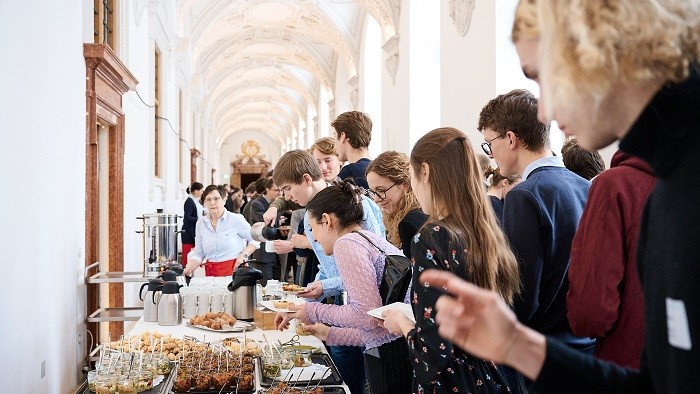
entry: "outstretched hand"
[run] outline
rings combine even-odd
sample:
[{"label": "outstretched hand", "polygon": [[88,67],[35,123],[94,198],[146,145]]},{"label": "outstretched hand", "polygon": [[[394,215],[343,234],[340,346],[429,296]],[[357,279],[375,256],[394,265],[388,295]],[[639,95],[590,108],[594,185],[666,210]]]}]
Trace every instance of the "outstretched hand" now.
[{"label": "outstretched hand", "polygon": [[427,270],[418,278],[422,284],[443,290],[450,294],[441,296],[436,303],[436,320],[439,334],[464,350],[478,357],[493,361],[497,363],[510,365],[519,370],[529,378],[534,380],[543,366],[546,347],[545,337],[519,323],[515,315],[503,300],[496,292],[483,289],[471,284],[448,272],[437,270]]}]

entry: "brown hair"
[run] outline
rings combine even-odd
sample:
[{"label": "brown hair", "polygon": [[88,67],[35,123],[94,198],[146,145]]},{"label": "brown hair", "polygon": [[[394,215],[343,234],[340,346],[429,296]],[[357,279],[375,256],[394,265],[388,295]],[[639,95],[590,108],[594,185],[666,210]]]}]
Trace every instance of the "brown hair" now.
[{"label": "brown hair", "polygon": [[359,224],[362,222],[364,215],[362,204],[362,197],[364,190],[350,182],[336,181],[330,186],[325,188],[317,193],[306,205],[307,213],[318,222],[321,220],[323,213],[332,214],[338,218],[340,229],[344,229],[353,224]]},{"label": "brown hair", "polygon": [[484,179],[486,179],[489,175],[489,171],[493,171],[493,167],[492,169],[491,164],[490,158],[486,155],[482,153],[478,154],[477,155],[477,159]]},{"label": "brown hair", "polygon": [[380,176],[389,179],[392,183],[405,185],[407,187],[395,212],[392,214],[383,213],[382,218],[385,227],[388,233],[388,240],[398,248],[402,248],[401,241],[398,229],[399,224],[409,212],[421,208],[410,186],[409,158],[406,154],[393,151],[388,151],[381,154],[370,163],[366,170],[366,174],[373,172]]},{"label": "brown hair", "polygon": [[465,260],[470,264],[462,266],[464,276],[480,287],[497,291],[511,306],[515,296],[520,290],[520,279],[517,261],[497,221],[481,181],[481,173],[470,142],[464,133],[454,128],[438,128],[421,137],[412,149],[410,161],[418,180],[421,176],[420,169],[424,162],[429,166],[429,183],[433,201],[432,213],[427,223],[438,221],[441,214],[448,213],[443,219],[446,229],[454,241],[464,247]]},{"label": "brown hair", "polygon": [[308,174],[312,179],[312,181],[318,181],[322,175],[319,167],[316,161],[309,152],[302,150],[293,150],[283,154],[278,161],[273,174],[274,183],[278,185],[282,185],[286,183],[298,184],[302,183],[304,174]]},{"label": "brown hair", "polygon": [[338,155],[335,145],[337,141],[331,137],[324,137],[315,141],[315,142],[309,149],[309,153],[313,153],[314,148],[315,149],[322,153],[326,155]]},{"label": "brown hair", "polygon": [[265,190],[262,194],[266,194],[268,189],[272,189],[275,185],[274,179],[272,178],[268,178],[266,183],[265,184]]},{"label": "brown hair", "polygon": [[336,136],[339,137],[343,132],[349,139],[349,143],[353,148],[358,149],[368,147],[371,141],[372,122],[368,115],[362,112],[356,111],[351,111],[340,114],[330,125],[335,129]]},{"label": "brown hair", "polygon": [[577,143],[576,139],[572,138],[564,143],[561,150],[564,164],[569,170],[586,179],[590,180],[605,170],[605,163],[601,155],[596,151],[588,151],[580,147]]},{"label": "brown hair", "polygon": [[504,134],[508,131],[514,132],[527,150],[537,152],[550,147],[549,138],[549,124],[543,124],[538,119],[538,99],[528,91],[523,89],[515,89],[508,93],[500,95],[488,102],[479,115],[478,130],[483,132],[485,128],[490,128],[500,135]]},{"label": "brown hair", "polygon": [[213,185],[210,185],[205,188],[200,200],[200,202],[203,206],[205,200],[208,195],[209,194],[214,191],[218,191],[220,195],[220,197],[225,201],[228,196],[228,194],[223,186],[215,185],[211,184]]},{"label": "brown hair", "polygon": [[495,185],[499,183],[506,178],[511,184],[513,184],[522,178],[520,174],[514,174],[510,176],[503,176],[501,173],[499,168],[493,168],[489,167],[485,173],[486,178],[490,178],[489,186]]}]

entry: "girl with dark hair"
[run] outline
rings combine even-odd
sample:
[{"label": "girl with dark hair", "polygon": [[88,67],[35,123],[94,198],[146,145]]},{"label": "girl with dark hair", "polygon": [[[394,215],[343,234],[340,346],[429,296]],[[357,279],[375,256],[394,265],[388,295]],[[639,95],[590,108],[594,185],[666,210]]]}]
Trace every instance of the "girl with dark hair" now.
[{"label": "girl with dark hair", "polygon": [[366,375],[373,393],[405,393],[410,391],[411,371],[405,339],[399,335],[391,334],[379,324],[378,320],[368,315],[368,311],[382,306],[379,288],[383,275],[385,259],[377,247],[389,254],[402,254],[398,249],[381,236],[369,231],[362,230],[360,225],[363,215],[361,199],[364,190],[350,183],[339,182],[318,192],[307,205],[306,219],[311,228],[314,241],[319,243],[326,255],[333,255],[348,297],[348,305],[332,305],[310,302],[289,308],[295,312],[277,315],[276,322],[280,329],[285,328],[291,319],[296,318],[305,323],[315,323],[304,327],[329,345],[365,346],[364,362]]},{"label": "girl with dark hair", "polygon": [[182,251],[182,263],[183,267],[187,265],[187,257],[189,253],[195,246],[195,232],[197,220],[204,215],[204,208],[200,201],[204,186],[198,182],[194,182],[186,191],[189,195],[184,204],[183,224],[181,233]]},{"label": "girl with dark hair", "polygon": [[509,393],[510,389],[500,369],[492,362],[474,357],[464,352],[439,336],[435,318],[435,303],[444,292],[424,285],[417,279],[425,269],[437,269],[449,271],[481,287],[497,291],[510,305],[519,291],[520,282],[517,262],[498,224],[483,187],[481,171],[469,141],[464,133],[454,128],[442,128],[431,131],[420,139],[413,148],[410,160],[411,186],[424,212],[430,217],[412,241],[413,266],[412,300],[415,324],[402,313],[392,310],[384,312],[384,326],[389,332],[406,336],[414,375],[413,393],[447,393],[460,392],[483,393]]}]

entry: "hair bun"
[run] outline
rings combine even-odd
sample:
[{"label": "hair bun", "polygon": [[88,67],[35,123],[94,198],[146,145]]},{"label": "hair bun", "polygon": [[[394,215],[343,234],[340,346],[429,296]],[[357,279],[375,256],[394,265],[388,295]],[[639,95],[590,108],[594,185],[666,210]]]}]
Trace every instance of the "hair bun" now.
[{"label": "hair bun", "polygon": [[361,196],[366,193],[363,188],[354,184],[353,180],[346,180],[344,181],[335,181],[334,184],[338,185],[343,192],[352,196],[352,202],[355,204],[361,204]]}]

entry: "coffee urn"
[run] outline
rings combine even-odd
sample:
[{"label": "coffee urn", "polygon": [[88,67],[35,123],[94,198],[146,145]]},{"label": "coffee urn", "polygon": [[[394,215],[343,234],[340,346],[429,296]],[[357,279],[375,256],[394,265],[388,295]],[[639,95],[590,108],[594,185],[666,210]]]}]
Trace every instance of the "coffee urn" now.
[{"label": "coffee urn", "polygon": [[257,289],[257,281],[263,278],[262,272],[248,265],[248,262],[242,264],[233,272],[232,281],[228,286],[228,290],[232,292],[233,304],[233,314],[237,319],[247,321],[252,321],[254,317],[254,311],[257,301],[257,297],[256,293]]}]

